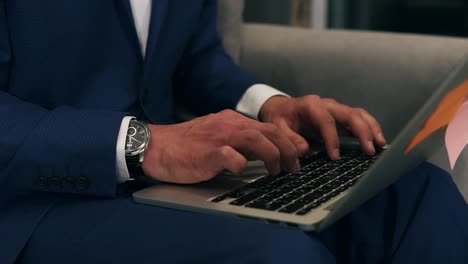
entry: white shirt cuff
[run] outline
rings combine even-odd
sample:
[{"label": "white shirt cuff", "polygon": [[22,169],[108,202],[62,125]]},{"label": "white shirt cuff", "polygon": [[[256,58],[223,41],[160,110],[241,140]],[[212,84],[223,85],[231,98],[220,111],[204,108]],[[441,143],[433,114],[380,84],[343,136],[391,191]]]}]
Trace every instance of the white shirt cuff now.
[{"label": "white shirt cuff", "polygon": [[122,183],[128,181],[130,177],[127,166],[125,156],[125,144],[130,121],[136,117],[130,116],[125,116],[122,121],[119,132],[116,147],[116,165],[117,183]]},{"label": "white shirt cuff", "polygon": [[290,96],[270,86],[263,84],[255,84],[248,88],[241,98],[236,107],[236,111],[237,111],[245,115],[258,120],[258,116],[261,108],[264,103],[269,99],[274,96],[280,95],[290,97]]}]

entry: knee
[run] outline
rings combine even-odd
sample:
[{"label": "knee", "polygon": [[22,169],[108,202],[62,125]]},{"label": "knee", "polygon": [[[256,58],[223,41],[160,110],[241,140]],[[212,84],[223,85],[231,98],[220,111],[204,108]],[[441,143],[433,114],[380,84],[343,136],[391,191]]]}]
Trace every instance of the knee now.
[{"label": "knee", "polygon": [[265,230],[258,232],[259,230],[250,235],[248,248],[244,254],[254,263],[335,263],[334,258],[322,243],[314,237],[308,235],[301,231],[265,226]]}]

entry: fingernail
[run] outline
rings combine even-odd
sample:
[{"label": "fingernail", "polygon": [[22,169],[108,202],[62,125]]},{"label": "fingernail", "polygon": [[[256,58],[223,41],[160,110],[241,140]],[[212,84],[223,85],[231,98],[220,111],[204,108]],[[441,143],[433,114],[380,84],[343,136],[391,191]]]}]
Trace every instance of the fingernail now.
[{"label": "fingernail", "polygon": [[381,132],[378,134],[378,138],[385,144],[386,144],[386,140],[382,133]]},{"label": "fingernail", "polygon": [[338,160],[340,157],[340,150],[337,148],[335,148],[332,153],[332,159],[334,160]]},{"label": "fingernail", "polygon": [[294,169],[295,170],[292,172],[297,173],[300,171],[300,163],[298,159],[297,158],[296,163]]},{"label": "fingernail", "polygon": [[375,154],[375,149],[374,145],[372,141],[368,141],[368,145],[370,150],[371,150],[372,154]]}]

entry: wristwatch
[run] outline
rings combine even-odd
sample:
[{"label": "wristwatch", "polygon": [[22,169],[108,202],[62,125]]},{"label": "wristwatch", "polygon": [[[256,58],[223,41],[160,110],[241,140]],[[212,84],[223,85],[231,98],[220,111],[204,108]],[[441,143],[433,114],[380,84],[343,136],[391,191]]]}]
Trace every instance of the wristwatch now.
[{"label": "wristwatch", "polygon": [[150,131],[145,123],[133,119],[130,121],[125,145],[125,154],[128,171],[129,171],[130,179],[135,179],[139,177],[144,176],[141,166],[144,158],[144,153],[149,144],[150,136]]}]

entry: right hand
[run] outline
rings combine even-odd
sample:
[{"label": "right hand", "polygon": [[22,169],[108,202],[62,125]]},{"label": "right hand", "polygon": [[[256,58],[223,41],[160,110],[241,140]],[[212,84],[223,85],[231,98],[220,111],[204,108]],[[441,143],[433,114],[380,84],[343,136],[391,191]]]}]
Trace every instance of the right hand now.
[{"label": "right hand", "polygon": [[149,145],[145,152],[145,156],[142,167],[146,175],[161,181],[186,184],[209,180],[224,170],[228,170],[239,176],[245,168],[248,160],[262,160],[270,174],[275,175],[280,173],[282,169],[297,173],[299,169],[298,152],[295,146],[279,128],[272,124],[258,122],[231,110],[225,110],[221,112],[194,119],[184,123],[173,125],[148,125],[151,132],[151,137]]}]

